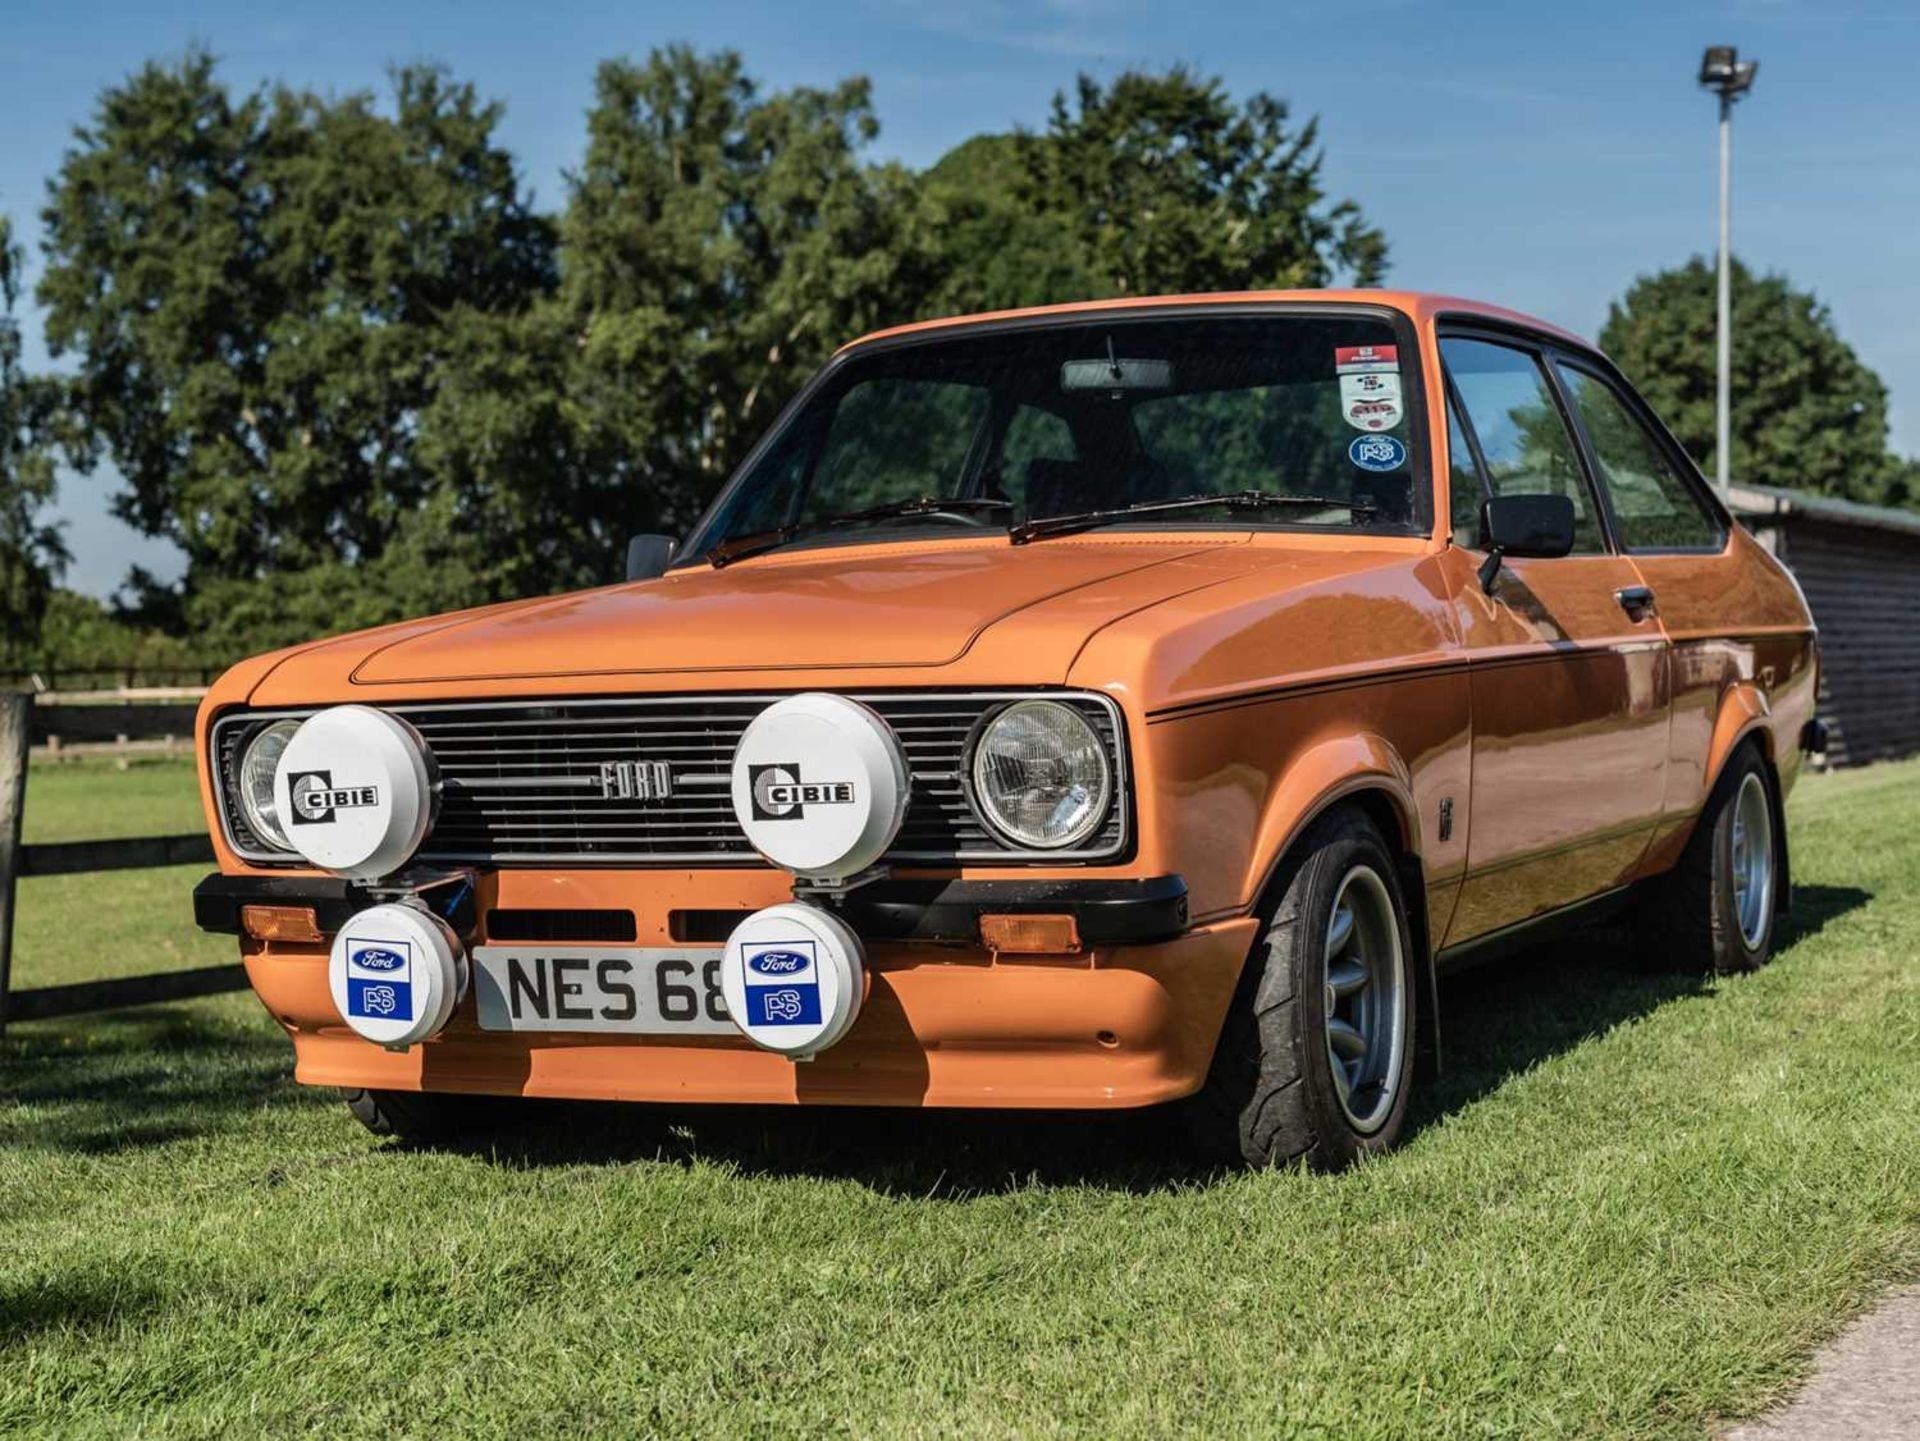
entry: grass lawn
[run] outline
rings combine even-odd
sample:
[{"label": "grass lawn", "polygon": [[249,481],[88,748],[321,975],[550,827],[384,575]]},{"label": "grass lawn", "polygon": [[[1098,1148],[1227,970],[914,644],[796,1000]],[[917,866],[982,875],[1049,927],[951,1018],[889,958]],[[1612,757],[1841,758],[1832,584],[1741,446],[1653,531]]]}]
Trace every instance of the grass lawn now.
[{"label": "grass lawn", "polygon": [[[331,1097],[292,1086],[287,1047],[247,995],[18,1028],[0,1047],[0,1430],[41,1434],[490,1434],[851,1432],[865,1435],[1208,1431],[1329,1435],[1701,1435],[1718,1419],[1762,1410],[1803,1375],[1810,1350],[1890,1283],[1920,1269],[1920,763],[1810,779],[1792,801],[1800,933],[1766,972],[1714,985],[1635,975],[1604,940],[1532,955],[1446,984],[1448,1073],[1419,1100],[1416,1129],[1398,1154],[1348,1176],[1196,1174],[1170,1161],[1151,1120],[545,1110],[519,1139],[461,1149],[413,1150],[365,1136]],[[108,947],[115,922],[76,904],[65,923],[71,948]]]},{"label": "grass lawn", "polygon": [[[231,939],[205,935],[192,926],[191,886],[210,868],[199,865],[176,868],[25,878],[18,885],[13,984],[20,988],[229,963],[236,958]],[[23,838],[29,843],[205,832],[192,757],[137,757],[123,771],[111,759],[97,758],[33,764],[28,779]]]},{"label": "grass lawn", "polygon": [[30,843],[204,832],[206,822],[199,798],[194,760],[190,754],[135,756],[122,769],[116,760],[97,756],[53,762],[35,761],[29,769],[23,839]]}]

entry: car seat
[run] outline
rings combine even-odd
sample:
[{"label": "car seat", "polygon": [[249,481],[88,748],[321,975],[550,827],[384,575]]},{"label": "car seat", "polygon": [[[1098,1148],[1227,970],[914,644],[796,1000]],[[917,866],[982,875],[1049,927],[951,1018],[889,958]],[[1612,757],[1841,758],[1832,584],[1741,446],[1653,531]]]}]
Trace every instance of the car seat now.
[{"label": "car seat", "polygon": [[1113,502],[1111,487],[1102,484],[1085,460],[1038,457],[1025,464],[1024,493],[1026,513],[1029,518],[1086,511],[1105,507]]}]

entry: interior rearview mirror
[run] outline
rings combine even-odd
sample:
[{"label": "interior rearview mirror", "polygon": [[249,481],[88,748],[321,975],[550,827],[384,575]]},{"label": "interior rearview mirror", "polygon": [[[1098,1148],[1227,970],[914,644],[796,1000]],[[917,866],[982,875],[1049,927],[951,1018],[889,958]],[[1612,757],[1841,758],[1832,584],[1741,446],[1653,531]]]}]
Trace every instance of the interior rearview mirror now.
[{"label": "interior rearview mirror", "polygon": [[1164,391],[1172,388],[1174,381],[1172,363],[1162,359],[1116,358],[1111,359],[1071,360],[1064,362],[1061,369],[1061,387],[1066,392],[1091,391],[1117,393],[1128,391]]},{"label": "interior rearview mirror", "polygon": [[1483,591],[1490,593],[1503,556],[1554,558],[1570,554],[1575,541],[1576,512],[1570,496],[1538,492],[1489,497],[1482,502],[1480,517],[1480,543],[1488,554],[1479,571]]},{"label": "interior rearview mirror", "polygon": [[672,559],[676,543],[673,537],[655,534],[644,534],[631,538],[628,545],[626,563],[626,580],[632,581],[656,578],[664,573]]}]

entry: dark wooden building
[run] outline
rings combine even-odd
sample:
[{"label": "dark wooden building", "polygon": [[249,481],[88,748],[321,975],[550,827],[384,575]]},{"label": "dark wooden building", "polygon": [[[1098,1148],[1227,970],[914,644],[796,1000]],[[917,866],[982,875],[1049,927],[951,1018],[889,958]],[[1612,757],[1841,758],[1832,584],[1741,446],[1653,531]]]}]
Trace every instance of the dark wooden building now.
[{"label": "dark wooden building", "polygon": [[1731,498],[1737,515],[1790,567],[1803,589],[1818,626],[1822,666],[1820,713],[1829,728],[1827,763],[1853,765],[1920,751],[1920,513],[1872,506],[1771,487],[1734,486]]}]

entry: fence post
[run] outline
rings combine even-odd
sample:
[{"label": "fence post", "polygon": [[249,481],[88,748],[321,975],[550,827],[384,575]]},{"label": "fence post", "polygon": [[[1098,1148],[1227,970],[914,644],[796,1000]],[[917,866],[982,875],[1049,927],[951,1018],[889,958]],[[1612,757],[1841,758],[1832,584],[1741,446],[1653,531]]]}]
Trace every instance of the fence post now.
[{"label": "fence post", "polygon": [[4,1035],[9,1011],[10,977],[17,879],[20,866],[22,825],[32,713],[32,697],[22,692],[0,693],[0,1035]]}]

